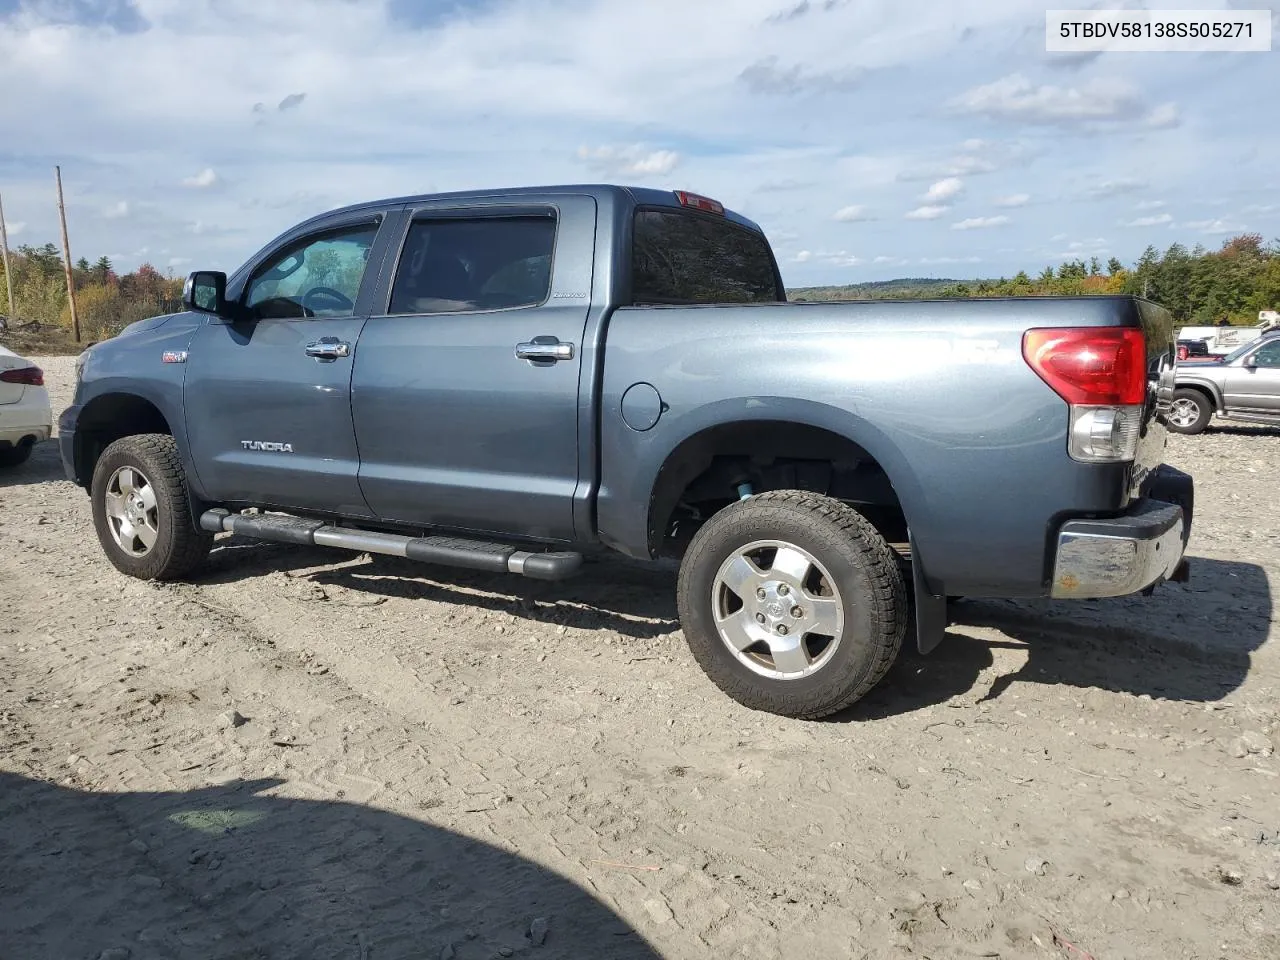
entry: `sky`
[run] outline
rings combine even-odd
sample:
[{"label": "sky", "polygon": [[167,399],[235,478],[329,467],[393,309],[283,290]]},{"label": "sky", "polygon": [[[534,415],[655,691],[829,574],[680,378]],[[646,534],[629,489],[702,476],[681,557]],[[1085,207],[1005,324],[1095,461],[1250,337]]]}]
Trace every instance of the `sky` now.
[{"label": "sky", "polygon": [[[701,192],[758,221],[771,240],[788,286],[854,283],[898,277],[996,277],[1090,256],[1133,263],[1148,244],[1217,247],[1227,236],[1245,231],[1280,237],[1280,133],[1275,90],[1280,89],[1280,48],[1268,53],[1045,53],[1045,5],[1015,0],[185,0],[0,0],[0,185],[11,246],[59,240],[53,167],[61,165],[73,258],[107,255],[123,271],[145,261],[179,276],[195,268],[231,270],[281,231],[307,216],[352,202],[435,191],[555,183],[610,182]],[[1159,0],[1156,8],[1226,9],[1224,0]],[[1280,0],[1239,0],[1236,7],[1280,11]]]}]

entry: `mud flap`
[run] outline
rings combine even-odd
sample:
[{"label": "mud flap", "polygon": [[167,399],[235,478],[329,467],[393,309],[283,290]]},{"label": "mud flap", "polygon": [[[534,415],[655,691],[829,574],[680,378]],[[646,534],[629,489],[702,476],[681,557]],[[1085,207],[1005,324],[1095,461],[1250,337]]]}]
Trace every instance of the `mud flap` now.
[{"label": "mud flap", "polygon": [[[1156,469],[1147,495],[1152,499],[1180,506],[1183,512],[1183,527],[1182,540],[1184,552],[1189,544],[1194,512],[1194,480],[1192,476],[1167,464],[1162,464]],[[1185,556],[1169,577],[1169,582],[1178,583],[1187,583],[1190,579],[1190,562]],[[1155,585],[1143,591],[1143,595],[1151,595]]]},{"label": "mud flap", "polygon": [[914,537],[909,534],[914,598],[914,613],[916,625],[917,648],[920,654],[928,654],[939,645],[945,636],[947,621],[947,601],[945,595],[940,596],[932,594],[929,590],[925,579],[918,549]]}]

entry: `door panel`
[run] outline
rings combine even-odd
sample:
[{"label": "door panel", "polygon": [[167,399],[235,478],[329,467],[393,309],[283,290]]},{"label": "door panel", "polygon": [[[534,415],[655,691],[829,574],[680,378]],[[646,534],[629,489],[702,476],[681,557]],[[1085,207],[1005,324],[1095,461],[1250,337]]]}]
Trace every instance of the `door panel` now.
[{"label": "door panel", "polygon": [[1280,415],[1280,337],[1269,338],[1250,354],[1257,365],[1251,368],[1234,364],[1226,374],[1225,405],[1228,410],[1251,410]]},{"label": "door panel", "polygon": [[[437,204],[417,208],[392,278],[388,313],[371,317],[363,332],[353,378],[354,423],[361,453],[360,486],[370,508],[380,517],[430,526],[499,533],[548,540],[573,539],[573,496],[578,480],[578,396],[583,333],[589,305],[596,209],[590,197],[559,196],[553,199],[521,198],[520,204]],[[554,214],[553,233],[544,220]]]},{"label": "door panel", "polygon": [[[365,318],[306,320],[264,319],[250,326],[209,323],[201,328],[189,352],[185,402],[193,459],[202,484],[211,498],[364,515],[369,512],[357,485],[358,458],[350,411],[351,356],[326,362],[306,355],[307,345],[326,337],[355,346]],[[264,449],[257,445],[288,444],[288,450]]]},{"label": "door panel", "polygon": [[386,244],[377,245],[378,223],[365,214],[362,222],[329,224],[304,237],[287,239],[252,272],[238,300],[245,314],[235,322],[213,319],[199,330],[189,351],[184,399],[193,462],[205,492],[212,499],[369,517],[358,483],[359,460],[350,405],[351,377],[358,339],[367,317],[368,290],[376,283],[378,258]]}]

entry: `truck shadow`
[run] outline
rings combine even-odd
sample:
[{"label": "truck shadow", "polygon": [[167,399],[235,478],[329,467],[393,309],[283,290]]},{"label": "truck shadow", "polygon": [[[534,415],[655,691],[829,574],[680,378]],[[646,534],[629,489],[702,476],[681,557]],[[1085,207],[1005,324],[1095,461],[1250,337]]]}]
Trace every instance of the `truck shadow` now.
[{"label": "truck shadow", "polygon": [[372,596],[451,603],[511,614],[530,621],[559,623],[583,629],[611,630],[626,636],[649,639],[679,631],[674,596],[674,571],[669,565],[632,563],[624,559],[588,558],[581,575],[561,583],[538,581],[507,574],[493,574],[429,565],[387,556],[370,555],[364,560],[333,567],[335,560],[348,561],[358,556],[320,547],[299,547],[231,537],[219,541],[202,582],[233,583],[252,574],[273,571],[286,572],[320,585],[342,587]]},{"label": "truck shadow", "polygon": [[[861,720],[906,713],[973,693],[986,683],[983,699],[996,699],[1014,683],[1031,682],[1201,702],[1221,700],[1241,685],[1250,671],[1253,653],[1267,641],[1274,607],[1268,573],[1257,564],[1193,557],[1191,583],[1160,585],[1154,596],[1088,601],[963,601],[952,606],[950,627],[943,643],[926,657],[915,653],[913,633],[886,679],[859,703],[835,719]],[[680,644],[673,564],[646,565],[612,558],[591,559],[578,577],[560,584],[436,567],[383,556],[333,567],[333,551],[262,543],[231,538],[217,548],[208,579],[230,583],[257,572],[296,570],[308,580],[390,598],[423,599],[480,607],[533,621],[562,623],[581,629],[598,629],[643,639],[667,636]],[[1024,660],[1019,668],[988,678],[1003,650]]]},{"label": "truck shadow", "polygon": [[1208,426],[1205,431],[1205,435],[1251,436],[1270,437],[1280,436],[1280,427],[1256,424],[1235,424],[1216,421]]},{"label": "truck shadow", "polygon": [[646,960],[659,956],[638,933],[579,885],[522,857],[417,820],[350,803],[296,799],[265,794],[284,780],[239,781],[190,791],[90,793],[0,771],[0,813],[6,869],[0,880],[0,938],[4,955],[34,960],[107,956],[249,960],[253,958],[474,958],[525,953],[541,940],[540,955],[551,957],[613,957]]},{"label": "truck shadow", "polygon": [[[908,648],[882,684],[841,718],[850,720],[873,719],[907,712],[981,692],[980,700],[996,699],[1016,683],[1033,683],[1103,690],[1175,700],[1211,702],[1226,698],[1243,683],[1252,665],[1252,654],[1268,641],[1274,604],[1267,572],[1256,564],[1192,557],[1192,581],[1186,585],[1163,584],[1151,598],[1131,597],[1092,601],[963,601],[953,605],[947,639],[931,654],[923,657]],[[1021,660],[1020,666],[1000,671],[996,661]],[[998,656],[1004,650],[1016,656]]]}]

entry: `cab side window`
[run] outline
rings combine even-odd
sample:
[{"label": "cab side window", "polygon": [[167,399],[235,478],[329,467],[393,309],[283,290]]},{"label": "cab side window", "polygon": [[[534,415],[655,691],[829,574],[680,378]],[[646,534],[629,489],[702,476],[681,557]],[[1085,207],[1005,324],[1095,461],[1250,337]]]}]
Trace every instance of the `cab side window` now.
[{"label": "cab side window", "polygon": [[379,225],[375,223],[342,228],[298,241],[272,257],[258,269],[246,290],[244,304],[252,319],[348,317],[352,315]]},{"label": "cab side window", "polygon": [[400,256],[387,313],[401,315],[494,311],[535,306],[544,302],[549,294],[557,220],[550,216],[455,218],[413,221]]}]

